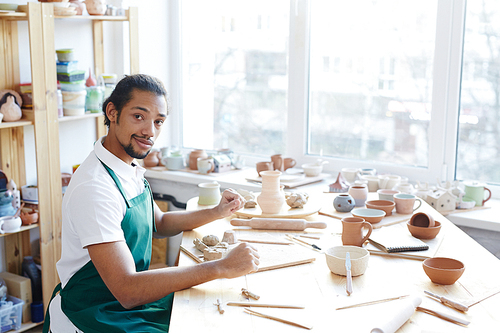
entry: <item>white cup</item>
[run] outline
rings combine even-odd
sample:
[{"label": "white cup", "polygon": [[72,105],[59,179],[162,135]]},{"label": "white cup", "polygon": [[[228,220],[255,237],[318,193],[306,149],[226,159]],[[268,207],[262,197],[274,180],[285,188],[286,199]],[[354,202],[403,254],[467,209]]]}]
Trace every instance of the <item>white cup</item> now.
[{"label": "white cup", "polygon": [[367,184],[369,192],[376,192],[378,189],[378,177],[373,175],[363,175],[362,177],[361,175],[361,180],[367,181]]},{"label": "white cup", "polygon": [[216,182],[212,182],[210,183],[202,183],[198,184],[199,190],[199,197],[198,204],[201,205],[216,205],[220,202],[221,198],[220,188],[220,184]]},{"label": "white cup", "polygon": [[401,179],[401,177],[396,175],[380,175],[379,178],[379,188],[382,189],[391,189],[399,183]]},{"label": "white cup", "polygon": [[358,169],[352,168],[342,168],[341,170],[341,174],[345,180],[349,183],[354,183],[355,180],[358,173]]}]

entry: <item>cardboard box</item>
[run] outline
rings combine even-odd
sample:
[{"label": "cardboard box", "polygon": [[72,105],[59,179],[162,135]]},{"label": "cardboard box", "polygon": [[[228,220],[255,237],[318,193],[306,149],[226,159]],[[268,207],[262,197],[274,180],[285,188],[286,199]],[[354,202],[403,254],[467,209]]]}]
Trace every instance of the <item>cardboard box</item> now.
[{"label": "cardboard box", "polygon": [[0,272],[0,277],[5,281],[7,288],[8,295],[10,295],[20,299],[24,302],[22,312],[22,323],[31,321],[31,308],[30,308],[32,301],[31,281],[29,278],[7,272]]}]

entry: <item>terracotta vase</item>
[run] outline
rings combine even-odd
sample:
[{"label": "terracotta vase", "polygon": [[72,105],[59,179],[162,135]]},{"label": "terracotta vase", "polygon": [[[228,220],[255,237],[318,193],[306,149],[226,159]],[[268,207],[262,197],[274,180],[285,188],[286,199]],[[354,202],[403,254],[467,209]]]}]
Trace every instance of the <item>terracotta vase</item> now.
[{"label": "terracotta vase", "polygon": [[354,199],[356,207],[360,207],[365,206],[366,201],[368,196],[368,190],[366,185],[364,184],[356,184],[358,185],[353,185],[349,188],[348,192],[352,197]]},{"label": "terracotta vase", "polygon": [[144,160],[144,166],[147,167],[153,167],[158,166],[159,162],[158,153],[160,152],[156,151],[151,151]]},{"label": "terracotta vase", "polygon": [[198,170],[197,163],[198,158],[207,158],[208,156],[206,152],[202,149],[194,149],[196,150],[192,150],[189,156],[189,168],[192,170]]},{"label": "terracotta vase", "polygon": [[[341,220],[342,222],[342,241],[343,245],[348,245],[357,246],[361,247],[371,234],[373,229],[372,225],[368,222],[366,222],[363,218],[355,217],[346,217]],[[363,230],[364,226],[368,228],[367,234],[363,236]]]},{"label": "terracotta vase", "polygon": [[257,202],[261,209],[263,214],[275,214],[279,213],[285,201],[284,192],[280,190],[280,183],[279,178],[282,172],[278,171],[261,171],[262,181],[262,190],[261,194],[257,198]]}]

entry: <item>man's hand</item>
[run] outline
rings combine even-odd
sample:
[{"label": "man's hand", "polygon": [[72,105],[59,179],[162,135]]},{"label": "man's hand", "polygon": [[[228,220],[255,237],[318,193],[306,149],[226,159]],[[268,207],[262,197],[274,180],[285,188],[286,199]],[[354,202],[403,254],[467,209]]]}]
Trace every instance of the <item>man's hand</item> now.
[{"label": "man's hand", "polygon": [[227,278],[233,278],[241,276],[257,271],[260,257],[258,253],[257,249],[246,243],[241,243],[230,251],[225,258],[219,261],[222,277]]},{"label": "man's hand", "polygon": [[215,208],[222,218],[230,216],[240,209],[244,206],[245,202],[244,198],[233,189],[227,189],[222,193],[222,197],[220,203]]}]

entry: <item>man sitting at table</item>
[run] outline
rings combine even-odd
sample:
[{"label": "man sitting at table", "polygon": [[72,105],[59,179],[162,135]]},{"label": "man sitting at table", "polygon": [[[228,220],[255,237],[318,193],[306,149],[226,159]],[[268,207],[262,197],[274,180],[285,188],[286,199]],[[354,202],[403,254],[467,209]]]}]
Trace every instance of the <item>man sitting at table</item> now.
[{"label": "man sitting at table", "polygon": [[191,212],[181,211],[162,213],[153,200],[150,188],[144,177],[145,170],[134,161],[145,158],[150,151],[168,114],[166,90],[158,79],[145,75],[130,75],[121,80],[103,106],[108,134],[97,141],[93,150],[74,174],[63,199],[62,252],[57,268],[61,283],[57,286],[48,309],[48,313],[44,326],[44,332],[162,332],[168,331],[173,293],[217,278],[234,278],[257,270],[259,255],[253,247],[243,243],[234,248],[225,258],[188,267],[171,267],[149,270],[153,233],[163,236],[171,236],[231,215],[243,206],[244,199],[232,189],[224,191],[220,202],[215,208]]}]

